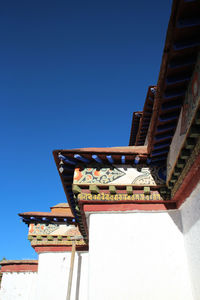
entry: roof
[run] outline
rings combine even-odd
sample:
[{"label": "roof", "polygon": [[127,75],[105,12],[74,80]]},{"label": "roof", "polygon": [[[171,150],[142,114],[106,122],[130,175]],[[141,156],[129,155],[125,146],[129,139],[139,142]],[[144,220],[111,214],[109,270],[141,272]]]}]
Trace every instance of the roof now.
[{"label": "roof", "polygon": [[147,147],[145,146],[119,146],[117,147],[107,147],[89,148],[69,149],[62,149],[53,151],[53,153],[59,153],[66,154],[73,158],[74,154],[85,154],[87,158],[87,154],[90,158],[91,156],[91,154],[99,154],[103,156],[103,155],[108,154],[129,154],[133,155],[136,154],[143,155],[147,155]]},{"label": "roof", "polygon": [[173,2],[171,16],[169,22],[163,54],[157,86],[157,89],[155,97],[151,124],[149,130],[149,135],[148,148],[153,161],[161,161],[165,162],[167,157],[172,138],[175,131],[184,97],[193,71],[199,49],[200,41],[199,37],[200,29],[199,14],[200,16],[200,6],[198,1],[193,1],[175,0]]},{"label": "roof", "polygon": [[70,224],[75,223],[74,216],[68,204],[69,203],[60,203],[52,207],[51,208],[51,212],[29,212],[19,213],[19,216],[22,217],[24,223],[25,222],[26,224],[35,223],[33,222],[47,223],[51,222],[52,223],[66,223]]},{"label": "roof", "polygon": [[54,208],[69,208],[69,204],[67,203],[60,203],[56,205],[51,207],[51,209]]},{"label": "roof", "polygon": [[[148,89],[146,98],[141,116],[139,121],[138,126],[137,132],[134,133],[136,134],[133,138],[135,147],[136,146],[140,146],[145,145],[145,143],[147,136],[148,131],[152,115],[154,102],[156,90],[156,86],[149,86]],[[132,128],[134,125],[135,124],[132,124]],[[132,135],[132,131],[131,129],[131,133]]]},{"label": "roof", "polygon": [[15,272],[37,272],[38,268],[38,261],[36,260],[3,260],[0,262],[1,268],[1,270],[0,270],[2,273],[5,272],[10,272],[8,273]]},{"label": "roof", "polygon": [[[147,146],[123,146],[121,147],[114,147],[92,148],[68,149],[55,150],[53,153],[54,157],[57,167],[63,186],[68,202],[77,222],[80,224],[82,217],[76,210],[76,202],[75,204],[72,188],[74,169],[78,166],[86,164],[96,164],[100,167],[102,165],[123,164],[146,163],[148,159]],[[87,233],[83,227],[80,230],[85,239],[87,237]]]},{"label": "roof", "polygon": [[133,112],[132,122],[130,136],[129,142],[129,146],[134,146],[135,144],[136,138],[138,131],[140,122],[143,112],[141,111],[136,111],[138,112]]},{"label": "roof", "polygon": [[6,259],[2,260],[1,259],[0,264],[1,266],[5,265],[18,264],[36,264],[36,265],[38,264],[38,260],[4,260]]}]

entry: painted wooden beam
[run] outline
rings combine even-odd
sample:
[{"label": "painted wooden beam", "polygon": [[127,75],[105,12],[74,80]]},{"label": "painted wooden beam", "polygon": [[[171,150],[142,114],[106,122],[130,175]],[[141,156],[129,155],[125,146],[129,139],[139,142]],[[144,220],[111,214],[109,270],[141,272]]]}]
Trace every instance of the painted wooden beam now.
[{"label": "painted wooden beam", "polygon": [[69,164],[75,165],[78,163],[76,161],[70,158],[64,156],[60,154],[58,156],[59,159],[64,161],[65,162]]},{"label": "painted wooden beam", "polygon": [[186,58],[183,59],[185,60],[174,60],[169,62],[169,68],[176,69],[174,68],[179,68],[184,66],[188,66],[194,64],[195,64],[196,60],[196,57],[194,56],[189,56]]},{"label": "painted wooden beam", "polygon": [[178,168],[183,168],[185,165],[185,160],[181,159],[178,159],[177,164],[176,164]]},{"label": "painted wooden beam", "polygon": [[177,23],[177,27],[180,28],[191,27],[200,25],[200,18],[187,18],[183,19],[179,19]]},{"label": "painted wooden beam", "polygon": [[186,149],[182,149],[180,156],[180,158],[185,160],[189,158],[190,154],[190,150]]},{"label": "painted wooden beam", "polygon": [[154,145],[154,149],[160,149],[165,148],[169,146],[170,142],[165,142],[167,143],[158,143]]},{"label": "painted wooden beam", "polygon": [[128,195],[132,195],[133,193],[133,187],[131,186],[126,186],[126,190]]},{"label": "painted wooden beam", "polygon": [[165,92],[164,94],[164,98],[166,99],[170,99],[172,98],[184,96],[185,92],[185,89],[179,91],[177,90],[172,91],[168,92]]},{"label": "painted wooden beam", "polygon": [[192,125],[190,129],[189,135],[191,138],[195,138],[199,136],[200,134],[200,126],[196,125]]},{"label": "painted wooden beam", "polygon": [[172,182],[176,182],[178,178],[177,176],[173,175],[172,176],[170,181]]},{"label": "painted wooden beam", "polygon": [[93,154],[92,157],[95,161],[101,164],[104,162],[101,160],[102,159],[98,157],[100,156]]},{"label": "painted wooden beam", "polygon": [[90,160],[78,154],[74,154],[74,158],[75,158],[85,163],[89,163],[90,161]]},{"label": "painted wooden beam", "polygon": [[187,149],[193,149],[196,143],[196,142],[195,138],[187,138],[185,142],[184,147]]},{"label": "painted wooden beam", "polygon": [[144,187],[144,194],[146,195],[150,195],[151,191],[150,193],[150,187]]},{"label": "painted wooden beam", "polygon": [[134,160],[134,164],[137,164],[135,165],[139,164],[140,158],[139,156],[136,156]]},{"label": "painted wooden beam", "polygon": [[81,193],[81,188],[77,185],[73,184],[72,186],[72,190],[74,194],[78,194]]},{"label": "painted wooden beam", "polygon": [[112,155],[107,155],[106,157],[109,162],[109,163],[113,164],[114,162]]},{"label": "painted wooden beam", "polygon": [[196,39],[187,41],[183,41],[175,43],[174,42],[173,48],[174,46],[174,50],[182,50],[188,48],[190,48],[200,45],[200,41],[197,37]]},{"label": "painted wooden beam", "polygon": [[91,185],[90,184],[89,189],[92,194],[99,194],[99,188],[95,185]]},{"label": "painted wooden beam", "polygon": [[163,187],[161,188],[160,189],[160,193],[165,194],[167,193],[166,189],[167,188]]},{"label": "painted wooden beam", "polygon": [[109,192],[112,194],[116,194],[116,187],[112,185],[110,185],[109,188]]},{"label": "painted wooden beam", "polygon": [[175,77],[168,77],[166,80],[167,85],[171,85],[177,83],[184,82],[190,80],[191,76],[187,75],[189,76],[181,76],[177,77],[179,76]]},{"label": "painted wooden beam", "polygon": [[174,175],[177,176],[179,176],[181,173],[182,169],[177,167],[175,167],[174,171]]},{"label": "painted wooden beam", "polygon": [[123,156],[122,154],[121,159],[122,164],[125,164],[126,162],[126,158],[124,154]]},{"label": "painted wooden beam", "polygon": [[195,124],[198,125],[200,125],[200,109],[196,114],[195,120]]},{"label": "painted wooden beam", "polygon": [[168,153],[168,150],[164,150],[162,151],[156,152],[152,151],[152,157],[163,155]]}]

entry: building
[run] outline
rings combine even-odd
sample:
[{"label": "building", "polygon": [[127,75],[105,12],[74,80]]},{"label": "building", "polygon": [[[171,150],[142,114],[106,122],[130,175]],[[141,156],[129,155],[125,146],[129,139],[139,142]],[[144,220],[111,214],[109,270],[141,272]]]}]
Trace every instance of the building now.
[{"label": "building", "polygon": [[[66,195],[69,207],[63,204],[52,208],[50,213],[24,213],[20,215],[29,226],[29,237],[31,244],[39,254],[37,273],[36,262],[22,262],[2,261],[3,276],[1,294],[5,293],[3,300],[11,299],[11,293],[18,284],[17,277],[21,274],[18,265],[24,265],[21,272],[32,280],[29,295],[22,288],[14,299],[65,300],[71,285],[71,300],[127,299],[154,300],[160,299],[193,300],[200,300],[200,128],[200,39],[200,1],[177,0],[173,2],[157,86],[149,86],[143,111],[134,113],[133,118],[129,146],[108,148],[87,148],[68,150],[57,150],[53,152],[56,164]],[[76,243],[74,266],[72,261]],[[30,265],[35,266],[31,274]]]}]

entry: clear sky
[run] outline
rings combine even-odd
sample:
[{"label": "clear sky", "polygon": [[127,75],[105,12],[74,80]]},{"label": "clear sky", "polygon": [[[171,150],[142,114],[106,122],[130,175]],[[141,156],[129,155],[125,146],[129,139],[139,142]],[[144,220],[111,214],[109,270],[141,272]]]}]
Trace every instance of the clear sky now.
[{"label": "clear sky", "polygon": [[0,118],[1,128],[0,171],[1,195],[0,258],[14,259],[37,258],[27,239],[28,228],[19,218],[18,213],[29,211],[49,211],[49,207],[66,200],[52,154],[52,150],[97,146],[124,146],[128,145],[133,111],[142,110],[148,86],[157,83],[163,49],[172,1],[144,0],[90,0],[36,0],[0,1],[0,89],[1,101]]}]

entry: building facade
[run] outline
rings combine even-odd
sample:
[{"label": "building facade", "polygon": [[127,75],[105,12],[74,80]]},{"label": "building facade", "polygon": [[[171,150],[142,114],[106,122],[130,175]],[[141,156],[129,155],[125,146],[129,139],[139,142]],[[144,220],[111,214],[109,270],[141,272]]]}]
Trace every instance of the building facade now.
[{"label": "building facade", "polygon": [[[21,288],[21,295],[14,298],[18,299],[99,300],[121,299],[160,300],[170,299],[181,300],[200,300],[200,294],[200,51],[199,47],[200,21],[200,1],[173,0],[161,66],[157,84],[148,88],[143,111],[134,113],[130,137],[129,146],[108,148],[87,148],[68,150],[55,150],[53,153],[55,161],[69,205],[61,204],[52,208],[50,213],[31,212],[19,214],[29,228],[29,239],[38,255],[37,270],[24,269],[14,266],[20,262],[2,261],[2,269],[3,275],[0,299],[6,300],[10,299],[16,285],[19,289],[17,278],[23,272],[29,283],[33,281],[29,299],[26,291]],[[21,261],[26,267],[30,263]]]}]

